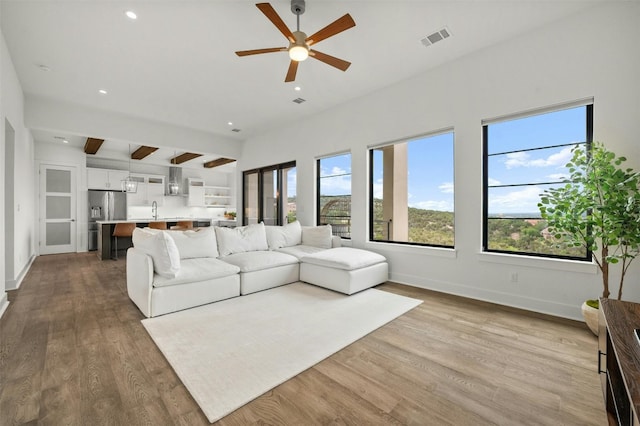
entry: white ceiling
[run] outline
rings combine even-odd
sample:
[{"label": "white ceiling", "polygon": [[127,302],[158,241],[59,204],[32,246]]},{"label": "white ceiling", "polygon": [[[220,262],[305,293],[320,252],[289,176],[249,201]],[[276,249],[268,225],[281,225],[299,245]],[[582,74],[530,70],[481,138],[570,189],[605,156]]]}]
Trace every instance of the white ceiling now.
[{"label": "white ceiling", "polygon": [[[250,1],[238,0],[1,0],[0,5],[1,26],[24,93],[195,129],[242,140],[258,133],[319,112],[408,78],[444,63],[529,31],[593,5],[599,1],[571,0],[445,0],[382,1],[346,0],[307,0],[306,13],[301,16],[301,30],[311,34],[346,13],[351,14],[357,26],[315,45],[319,51],[353,62],[345,73],[313,59],[300,63],[295,83],[283,83],[289,61],[286,53],[274,53],[238,58],[235,51],[288,45],[285,38]],[[295,30],[295,19],[288,0],[270,1],[290,29]],[[420,39],[446,26],[452,34],[450,38],[429,47],[422,46]],[[60,143],[51,132],[35,131],[34,139]],[[132,21],[124,15],[127,10],[134,10],[139,19]],[[109,149],[127,152],[128,146],[121,144]],[[301,105],[291,101],[299,96],[307,100]],[[84,145],[84,137],[71,142]],[[107,89],[108,95],[98,94],[99,89]],[[73,138],[74,129],[68,129],[67,136]],[[40,65],[46,65],[50,71],[40,70]],[[183,144],[178,154],[189,148]],[[171,156],[171,149],[162,155]],[[238,134],[232,128],[242,129]]]}]

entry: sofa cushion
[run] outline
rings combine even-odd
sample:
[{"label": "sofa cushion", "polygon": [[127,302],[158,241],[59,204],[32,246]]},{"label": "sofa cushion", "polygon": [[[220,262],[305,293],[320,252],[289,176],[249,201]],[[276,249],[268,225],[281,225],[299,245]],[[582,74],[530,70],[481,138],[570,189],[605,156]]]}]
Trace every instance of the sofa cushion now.
[{"label": "sofa cushion", "polygon": [[196,258],[192,259],[186,259],[181,262],[181,268],[175,277],[171,278],[159,275],[154,275],[153,287],[162,287],[210,280],[236,274],[241,270],[238,267],[214,258]]},{"label": "sofa cushion", "polygon": [[240,268],[240,272],[250,272],[273,268],[275,267],[293,264],[297,264],[299,260],[295,257],[287,254],[274,251],[254,251],[252,252],[238,253],[223,257],[222,261],[235,265]]},{"label": "sofa cushion", "polygon": [[208,257],[215,258],[219,256],[215,231],[213,227],[204,227],[197,230],[182,230],[184,231],[174,230],[166,231],[174,240],[180,254],[180,259],[186,259]]},{"label": "sofa cushion", "polygon": [[227,256],[231,254],[263,250],[268,250],[268,247],[264,223],[254,224],[233,228],[215,227],[215,228],[220,256]]},{"label": "sofa cushion", "polygon": [[302,234],[301,243],[304,245],[311,246],[328,249],[332,247],[332,229],[330,224],[312,227],[302,227]]},{"label": "sofa cushion", "polygon": [[380,254],[365,250],[346,247],[341,247],[325,250],[303,257],[300,262],[313,264],[321,266],[351,271],[373,265],[379,263],[386,262],[386,258]]},{"label": "sofa cushion", "polygon": [[308,255],[316,253],[327,249],[317,247],[302,245],[297,245],[295,246],[287,247],[283,247],[276,250],[276,251],[294,256],[300,260],[302,258]]},{"label": "sofa cushion", "polygon": [[268,244],[270,250],[275,250],[280,248],[293,246],[301,244],[302,238],[302,231],[300,223],[297,221],[286,224],[282,226],[265,226],[266,235]]},{"label": "sofa cushion", "polygon": [[139,228],[133,230],[132,239],[134,247],[149,255],[152,259],[155,273],[166,278],[175,278],[178,274],[181,268],[180,256],[174,240],[165,232],[153,233],[147,232]]}]

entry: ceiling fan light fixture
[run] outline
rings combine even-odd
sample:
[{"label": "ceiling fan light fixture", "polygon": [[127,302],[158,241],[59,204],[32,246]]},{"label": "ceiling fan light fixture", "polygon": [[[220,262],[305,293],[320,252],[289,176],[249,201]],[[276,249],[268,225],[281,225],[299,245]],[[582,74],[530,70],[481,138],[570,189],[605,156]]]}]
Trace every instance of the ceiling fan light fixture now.
[{"label": "ceiling fan light fixture", "polygon": [[307,59],[309,55],[309,51],[307,47],[299,45],[294,45],[289,48],[289,55],[290,59],[299,62],[303,61]]}]

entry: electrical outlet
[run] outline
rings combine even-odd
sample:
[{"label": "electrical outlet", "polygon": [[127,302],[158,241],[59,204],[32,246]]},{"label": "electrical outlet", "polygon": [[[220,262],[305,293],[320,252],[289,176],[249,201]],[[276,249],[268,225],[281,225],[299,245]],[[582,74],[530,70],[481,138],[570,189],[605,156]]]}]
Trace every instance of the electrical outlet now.
[{"label": "electrical outlet", "polygon": [[518,281],[518,273],[516,272],[511,272],[510,275],[510,282],[515,283],[519,282]]}]

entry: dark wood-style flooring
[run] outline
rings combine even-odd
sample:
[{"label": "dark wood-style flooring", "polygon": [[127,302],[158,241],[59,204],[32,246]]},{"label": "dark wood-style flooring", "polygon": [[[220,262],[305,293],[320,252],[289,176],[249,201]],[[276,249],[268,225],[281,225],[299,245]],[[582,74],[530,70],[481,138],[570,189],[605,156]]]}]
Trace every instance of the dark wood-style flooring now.
[{"label": "dark wood-style flooring", "polygon": [[[597,366],[597,341],[584,324],[530,313],[387,282],[378,288],[424,300],[423,304],[222,419],[220,425],[268,424],[275,425],[347,424],[474,425],[606,425]],[[125,261],[99,261],[94,253],[44,256],[37,258],[19,290],[10,292],[11,303],[0,322],[0,424],[77,425],[206,425],[206,418],[139,322],[144,317],[126,296]]]}]

